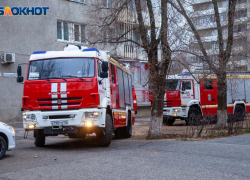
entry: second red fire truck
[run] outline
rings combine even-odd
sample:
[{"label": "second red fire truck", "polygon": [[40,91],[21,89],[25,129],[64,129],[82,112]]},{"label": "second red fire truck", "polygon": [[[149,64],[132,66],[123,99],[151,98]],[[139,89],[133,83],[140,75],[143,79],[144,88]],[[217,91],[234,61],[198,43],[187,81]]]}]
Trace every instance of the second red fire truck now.
[{"label": "second red fire truck", "polygon": [[[168,76],[166,84],[166,92],[164,100],[163,118],[163,122],[168,125],[172,125],[175,121],[177,119],[185,120],[187,124],[197,124],[202,117],[206,117],[214,119],[216,118],[217,114],[218,101],[217,96],[218,91],[217,86],[217,80],[216,76],[212,75],[207,76],[197,75],[192,76],[187,73],[183,74]],[[250,87],[250,74],[228,74],[227,77],[227,107],[228,115],[237,115],[236,120],[240,121],[244,119],[246,113],[250,113],[250,94],[246,92]]]},{"label": "second red fire truck", "polygon": [[[114,131],[116,137],[130,138],[132,134],[132,126],[135,120],[135,112],[133,104],[132,78],[130,72],[115,60],[110,57],[105,51],[100,51],[94,48],[83,48],[70,45],[63,51],[42,51],[34,52],[31,56],[28,65],[28,69],[24,83],[22,103],[23,109],[23,127],[27,130],[34,130],[35,146],[44,146],[46,136],[56,136],[60,134],[68,135],[70,137],[80,137],[84,138],[87,134],[95,133],[98,138],[98,144],[101,146],[109,146]],[[17,82],[23,82],[23,77],[21,71],[21,66],[19,66],[17,71],[18,75]]]}]

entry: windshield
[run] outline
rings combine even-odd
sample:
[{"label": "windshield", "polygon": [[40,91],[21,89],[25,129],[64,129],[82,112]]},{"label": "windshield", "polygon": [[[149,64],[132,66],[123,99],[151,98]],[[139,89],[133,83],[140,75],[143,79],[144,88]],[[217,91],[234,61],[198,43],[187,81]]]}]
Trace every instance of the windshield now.
[{"label": "windshield", "polygon": [[30,62],[28,78],[28,80],[35,80],[59,78],[67,78],[80,77],[78,78],[85,77],[94,77],[95,73],[95,62],[94,58],[62,58],[58,59],[54,59],[40,60]]},{"label": "windshield", "polygon": [[170,79],[166,80],[166,91],[170,91],[179,90],[180,84],[180,80],[174,79]]}]

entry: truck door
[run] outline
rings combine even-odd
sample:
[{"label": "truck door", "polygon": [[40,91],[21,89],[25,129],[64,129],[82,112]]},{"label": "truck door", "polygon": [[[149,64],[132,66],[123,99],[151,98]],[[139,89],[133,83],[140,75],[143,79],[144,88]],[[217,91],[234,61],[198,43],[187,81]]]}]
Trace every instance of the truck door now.
[{"label": "truck door", "polygon": [[100,60],[98,60],[97,63],[97,69],[98,75],[97,73],[98,85],[98,90],[100,97],[100,104],[105,96],[106,84],[106,79],[102,79],[100,76],[100,74],[102,71],[102,64]]},{"label": "truck door", "polygon": [[181,103],[182,105],[186,105],[190,102],[189,101],[194,99],[194,93],[193,80],[182,80],[181,87]]},{"label": "truck door", "polygon": [[217,96],[217,79],[214,79],[206,78],[202,80],[201,79],[200,88],[200,104],[202,108],[203,115],[206,116],[217,115],[217,103],[218,105]]}]

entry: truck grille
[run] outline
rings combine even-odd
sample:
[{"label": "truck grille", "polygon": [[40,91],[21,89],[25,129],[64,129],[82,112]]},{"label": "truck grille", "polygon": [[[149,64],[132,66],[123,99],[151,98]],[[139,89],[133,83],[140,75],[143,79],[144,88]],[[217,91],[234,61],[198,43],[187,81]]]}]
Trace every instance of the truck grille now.
[{"label": "truck grille", "polygon": [[[71,106],[80,105],[82,101],[82,97],[69,97],[67,98],[55,98],[41,99],[37,99],[37,103],[38,102],[40,107],[51,106],[59,106],[57,105],[64,106]],[[66,103],[65,101],[66,99]],[[52,101],[54,102],[51,102]]]},{"label": "truck grille", "polygon": [[55,103],[41,104],[38,105],[40,106],[54,106],[63,105],[61,106],[66,105],[79,105],[82,103],[78,102],[76,103],[60,103],[62,104]]},{"label": "truck grille", "polygon": [[173,104],[173,101],[164,101],[164,105],[165,107],[170,106],[174,105]]},{"label": "truck grille", "polygon": [[63,100],[82,100],[82,97],[74,97],[70,98],[56,98],[52,99],[54,98],[44,99],[37,99],[38,102],[47,101],[51,101],[60,100],[58,99]]},{"label": "truck grille", "polygon": [[74,116],[70,115],[51,115],[46,117],[48,117],[48,119],[71,119],[75,117],[75,114]]}]

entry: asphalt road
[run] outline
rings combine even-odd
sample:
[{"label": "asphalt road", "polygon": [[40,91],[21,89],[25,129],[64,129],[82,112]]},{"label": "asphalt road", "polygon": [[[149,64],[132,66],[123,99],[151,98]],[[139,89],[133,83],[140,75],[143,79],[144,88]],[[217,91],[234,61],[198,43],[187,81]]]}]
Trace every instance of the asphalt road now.
[{"label": "asphalt road", "polygon": [[109,148],[103,148],[97,147],[93,138],[85,141],[77,139],[73,140],[63,136],[47,138],[46,146],[42,148],[35,148],[31,132],[26,140],[22,138],[22,131],[17,131],[17,148],[7,153],[6,157],[0,161],[0,180],[52,180],[57,179],[61,180],[90,179],[181,179],[179,180],[188,179],[217,179],[241,179],[250,179],[250,135],[245,135],[198,142],[161,140],[153,141],[128,139],[124,140],[114,140]]}]

